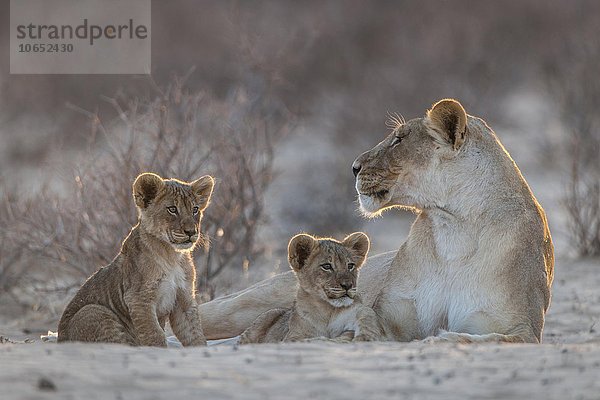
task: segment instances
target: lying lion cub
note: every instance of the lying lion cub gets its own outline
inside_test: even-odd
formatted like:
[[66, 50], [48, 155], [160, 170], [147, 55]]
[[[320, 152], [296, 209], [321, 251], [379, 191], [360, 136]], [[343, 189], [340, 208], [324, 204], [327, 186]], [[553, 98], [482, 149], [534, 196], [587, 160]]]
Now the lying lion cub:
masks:
[[152, 173], [144, 173], [137, 177], [133, 185], [133, 196], [139, 212], [139, 221], [124, 241], [119, 254], [108, 266], [101, 268], [86, 281], [64, 311], [58, 327], [58, 341], [109, 342], [148, 346], [167, 346], [164, 328], [167, 317], [176, 336], [184, 346], [205, 345], [206, 341], [201, 326], [201, 321], [195, 297], [195, 271], [191, 256], [191, 252], [200, 237], [200, 222], [203, 210], [207, 207], [214, 184], [213, 177], [205, 176], [193, 182], [188, 183], [173, 179], [164, 179]]
[[240, 343], [264, 343], [286, 341], [296, 341], [315, 337], [335, 338], [344, 337], [358, 341], [378, 340], [381, 334], [376, 315], [372, 309], [363, 305], [356, 293], [356, 283], [359, 269], [365, 260], [370, 245], [368, 237], [364, 233], [358, 232], [348, 236], [341, 242], [331, 239], [318, 239], [306, 234], [300, 234], [292, 238], [288, 247], [289, 262], [297, 277], [299, 286], [292, 309], [273, 309], [262, 314], [243, 333], [240, 338]]

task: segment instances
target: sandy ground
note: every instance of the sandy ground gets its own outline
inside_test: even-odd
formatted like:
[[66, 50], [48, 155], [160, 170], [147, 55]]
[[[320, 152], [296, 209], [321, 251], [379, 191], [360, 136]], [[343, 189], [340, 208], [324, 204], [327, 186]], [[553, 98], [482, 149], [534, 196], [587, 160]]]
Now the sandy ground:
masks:
[[487, 345], [483, 346], [374, 343], [341, 345], [318, 343], [184, 349], [168, 349], [132, 348], [115, 345], [50, 345], [37, 343], [33, 345], [6, 345], [0, 348], [2, 399], [157, 399], [170, 398], [229, 399], [233, 398], [248, 399], [322, 398], [331, 399], [363, 398], [367, 399], [392, 398], [425, 399], [429, 398], [462, 399], [538, 398], [543, 399], [598, 399], [600, 395], [600, 346], [592, 344], [578, 345]]
[[[600, 260], [570, 261], [557, 262], [553, 302], [547, 317], [544, 345], [469, 345], [406, 343], [369, 343], [353, 344], [309, 343], [234, 347], [229, 345], [190, 349], [133, 348], [119, 345], [55, 344], [36, 342], [32, 344], [1, 344], [0, 352], [2, 399], [142, 399], [187, 398], [218, 399], [352, 398], [467, 399], [533, 398], [548, 399], [600, 399]], [[13, 323], [0, 326], [0, 334], [22, 341], [26, 337]]]

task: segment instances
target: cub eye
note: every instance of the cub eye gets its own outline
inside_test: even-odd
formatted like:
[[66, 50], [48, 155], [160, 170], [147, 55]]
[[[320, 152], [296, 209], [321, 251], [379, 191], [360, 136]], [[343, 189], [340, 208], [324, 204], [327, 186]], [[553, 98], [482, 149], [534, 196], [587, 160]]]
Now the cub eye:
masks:
[[399, 144], [402, 140], [402, 137], [396, 136], [395, 135], [390, 144], [390, 147], [394, 147]]
[[198, 206], [194, 206], [192, 211], [193, 213], [193, 215], [197, 215], [199, 211], [199, 207]]
[[355, 264], [353, 263], [349, 263], [348, 266], [348, 270], [351, 271], [355, 268]]
[[325, 263], [320, 266], [324, 271], [328, 271], [328, 272], [332, 271], [332, 265], [329, 263]]
[[178, 214], [178, 210], [176, 206], [171, 206], [167, 207], [168, 212], [173, 215], [177, 215]]

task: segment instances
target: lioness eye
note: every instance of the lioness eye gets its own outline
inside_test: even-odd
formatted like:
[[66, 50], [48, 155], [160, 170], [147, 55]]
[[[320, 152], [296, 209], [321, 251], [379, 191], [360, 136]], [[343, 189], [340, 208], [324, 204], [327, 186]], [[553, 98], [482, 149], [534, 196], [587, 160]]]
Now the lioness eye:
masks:
[[355, 264], [353, 263], [349, 263], [348, 266], [348, 270], [351, 271], [355, 268]]
[[320, 267], [325, 271], [331, 271], [332, 269], [332, 268], [331, 264], [327, 263], [320, 265]]
[[170, 214], [177, 215], [178, 211], [176, 206], [170, 206], [168, 207], [167, 208], [167, 209]]
[[399, 144], [402, 140], [402, 138], [397, 136], [394, 136], [390, 145], [390, 147], [393, 147]]
[[192, 212], [193, 210], [193, 214], [195, 215], [198, 214], [199, 208], [198, 206], [194, 206]]

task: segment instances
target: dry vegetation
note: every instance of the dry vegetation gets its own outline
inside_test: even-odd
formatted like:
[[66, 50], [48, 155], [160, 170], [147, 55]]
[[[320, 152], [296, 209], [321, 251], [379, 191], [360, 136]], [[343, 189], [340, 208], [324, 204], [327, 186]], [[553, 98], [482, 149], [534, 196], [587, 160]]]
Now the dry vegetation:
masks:
[[[318, 234], [335, 235], [357, 227], [350, 163], [355, 157], [385, 135], [385, 112], [401, 111], [406, 117], [417, 116], [437, 98], [458, 97], [472, 114], [484, 116], [494, 126], [510, 125], [501, 106], [508, 95], [519, 89], [550, 93], [565, 134], [552, 165], [565, 182], [565, 208], [568, 212], [572, 244], [582, 256], [600, 254], [600, 89], [597, 77], [600, 2], [589, 0], [550, 3], [539, 0], [424, 2], [363, 2], [359, 0], [316, 2], [274, 1], [248, 2], [203, 1], [202, 7], [189, 0], [153, 3], [153, 51], [153, 76], [161, 85], [124, 77], [90, 76], [11, 76], [2, 82], [4, 129], [0, 130], [2, 177], [9, 180], [0, 181], [0, 291], [21, 298], [77, 285], [100, 265], [109, 262], [136, 216], [130, 196], [130, 184], [137, 173], [147, 170], [188, 180], [209, 172], [219, 179], [214, 200], [203, 224], [212, 241], [209, 252], [196, 252], [200, 289], [210, 298], [214, 293], [214, 279], [230, 268], [240, 270], [262, 253], [256, 230], [269, 218], [284, 222], [282, 237], [302, 229]], [[280, 215], [265, 210], [265, 193], [278, 171], [273, 169], [276, 156], [287, 142], [284, 138], [293, 125], [331, 150], [327, 155], [301, 147], [303, 165], [320, 172], [307, 174], [299, 168], [276, 195], [283, 200]], [[58, 153], [71, 168], [61, 179], [48, 167], [47, 184], [34, 194], [21, 195], [10, 171], [54, 162]], [[25, 131], [16, 129], [23, 120], [37, 120], [42, 115], [57, 126]], [[181, 79], [168, 79], [174, 70], [181, 74], [192, 64], [198, 68]], [[287, 239], [280, 241], [277, 251], [284, 252]], [[544, 144], [530, 151], [545, 154]], [[318, 197], [319, 201], [306, 202], [307, 195]], [[66, 110], [65, 101], [78, 105]]]
[[78, 109], [89, 117], [91, 128], [86, 150], [76, 160], [69, 180], [64, 183], [65, 194], [47, 185], [31, 198], [9, 197], [2, 204], [2, 236], [0, 282], [5, 290], [26, 286], [43, 292], [69, 289], [78, 285], [98, 267], [109, 262], [116, 254], [124, 237], [137, 218], [131, 196], [131, 185], [138, 173], [152, 170], [162, 176], [191, 180], [207, 173], [217, 177], [217, 185], [210, 208], [203, 221], [203, 230], [210, 238], [209, 249], [195, 251], [201, 292], [207, 297], [213, 296], [212, 280], [227, 267], [234, 266], [240, 269], [262, 251], [261, 243], [256, 243], [256, 230], [265, 218], [263, 195], [273, 177], [273, 147], [288, 129], [291, 117], [274, 108], [265, 95], [249, 98], [243, 89], [234, 90], [224, 101], [216, 101], [203, 92], [189, 92], [184, 88], [185, 79], [176, 79], [164, 89], [154, 85], [156, 96], [150, 100], [132, 99], [104, 99], [111, 103], [118, 116], [113, 122], [105, 123], [97, 114]]
[[571, 41], [564, 44], [554, 62], [548, 66], [547, 74], [549, 86], [566, 129], [564, 147], [569, 164], [569, 173], [564, 204], [569, 216], [568, 222], [573, 246], [581, 256], [600, 256], [600, 82], [597, 77], [600, 60], [600, 50], [594, 40], [598, 33], [597, 31], [588, 31], [577, 41]]

